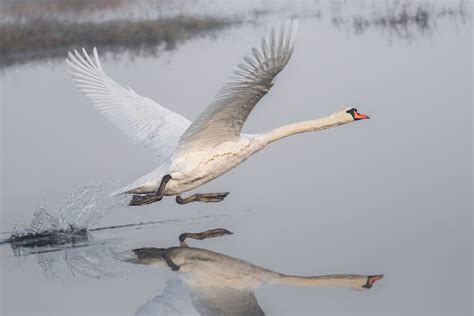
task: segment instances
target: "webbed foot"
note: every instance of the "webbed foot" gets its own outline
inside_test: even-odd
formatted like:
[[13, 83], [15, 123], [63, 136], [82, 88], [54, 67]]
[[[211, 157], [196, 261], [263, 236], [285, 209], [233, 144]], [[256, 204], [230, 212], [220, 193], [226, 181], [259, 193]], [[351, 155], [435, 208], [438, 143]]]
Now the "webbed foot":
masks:
[[215, 193], [195, 194], [190, 196], [186, 198], [182, 198], [180, 195], [176, 196], [176, 202], [179, 204], [185, 204], [193, 202], [203, 202], [208, 203], [219, 202], [223, 200], [230, 193], [228, 192], [223, 192], [219, 193]]
[[155, 194], [150, 194], [148, 195], [134, 195], [129, 203], [130, 206], [140, 206], [154, 203], [155, 202], [162, 200], [162, 196], [158, 196]]
[[165, 175], [162, 179], [162, 180], [159, 187], [155, 193], [153, 193], [146, 195], [134, 195], [129, 203], [130, 206], [140, 206], [149, 204], [162, 200], [163, 197], [166, 184], [171, 180], [171, 176], [169, 175]]

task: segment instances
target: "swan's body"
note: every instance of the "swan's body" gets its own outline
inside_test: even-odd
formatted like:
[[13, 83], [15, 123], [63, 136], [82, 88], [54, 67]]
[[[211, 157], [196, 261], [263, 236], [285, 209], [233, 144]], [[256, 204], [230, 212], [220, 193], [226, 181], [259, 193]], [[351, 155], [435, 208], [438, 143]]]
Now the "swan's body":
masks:
[[[164, 195], [171, 196], [186, 192], [198, 187], [210, 181], [235, 167], [259, 150], [263, 148], [261, 142], [254, 137], [246, 136], [243, 135], [237, 142], [228, 142], [221, 144], [214, 148], [208, 150], [189, 153], [175, 157], [170, 161], [168, 166], [159, 168], [151, 174], [147, 175], [143, 179], [139, 179], [138, 182], [143, 184], [135, 184], [121, 190], [130, 193], [150, 193], [156, 191], [160, 183], [157, 179], [161, 180], [166, 174], [171, 175], [171, 179], [166, 186], [164, 191]], [[150, 178], [146, 183], [141, 182], [148, 178]]]
[[273, 85], [275, 77], [288, 63], [294, 48], [296, 29], [296, 22], [283, 25], [279, 34], [272, 30], [269, 37], [262, 40], [261, 50], [253, 49], [251, 57], [244, 58], [245, 63], [239, 65], [233, 80], [225, 85], [218, 93], [215, 99], [195, 121], [191, 122], [180, 115], [169, 110], [147, 98], [142, 97], [129, 88], [125, 88], [108, 77], [102, 70], [96, 48], [92, 60], [84, 49], [82, 55], [77, 52], [69, 54], [68, 62], [75, 83], [104, 115], [115, 124], [135, 142], [142, 143], [153, 150], [158, 159], [158, 168], [119, 190], [115, 194], [157, 194], [160, 200], [163, 195], [171, 196], [192, 190], [220, 176], [238, 165], [273, 141], [298, 133], [325, 129], [352, 122], [369, 116], [360, 114], [354, 109], [348, 108], [324, 118], [287, 125], [266, 133], [251, 135], [241, 133], [242, 128], [252, 109]]

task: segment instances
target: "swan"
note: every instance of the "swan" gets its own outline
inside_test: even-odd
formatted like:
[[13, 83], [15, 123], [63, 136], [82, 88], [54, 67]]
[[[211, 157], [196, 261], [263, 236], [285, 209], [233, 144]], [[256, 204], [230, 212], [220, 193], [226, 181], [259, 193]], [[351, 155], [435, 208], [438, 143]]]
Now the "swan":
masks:
[[278, 32], [274, 27], [267, 36], [262, 38], [260, 48], [253, 48], [251, 52], [237, 68], [232, 79], [221, 88], [212, 102], [193, 122], [155, 102], [116, 82], [105, 74], [100, 63], [97, 50], [94, 46], [92, 57], [83, 47], [82, 54], [76, 50], [68, 54], [67, 62], [73, 80], [76, 85], [103, 115], [120, 129], [135, 143], [142, 143], [154, 153], [158, 167], [130, 184], [112, 193], [112, 195], [127, 194], [133, 195], [129, 205], [144, 205], [159, 201], [165, 196], [176, 196], [176, 203], [183, 204], [199, 201], [204, 202], [220, 202], [230, 193], [226, 192], [197, 194], [182, 198], [182, 193], [195, 189], [232, 169], [271, 143], [294, 134], [324, 130], [370, 117], [350, 107], [333, 113], [329, 116], [283, 126], [267, 132], [256, 134], [247, 134], [241, 133], [243, 125], [257, 103], [273, 86], [275, 78], [287, 64], [294, 50], [298, 22], [294, 20], [282, 24]]
[[203, 288], [228, 288], [238, 290], [245, 290], [254, 289], [264, 285], [285, 285], [301, 287], [313, 286], [334, 287], [343, 287], [358, 290], [366, 290], [371, 288], [375, 282], [383, 278], [382, 274], [376, 275], [337, 274], [314, 276], [299, 276], [280, 273], [254, 265], [243, 260], [205, 249], [190, 247], [185, 240], [191, 238], [200, 240], [213, 237], [228, 235], [233, 233], [225, 229], [220, 228], [198, 233], [187, 233], [179, 235], [180, 246], [167, 248], [155, 248], [151, 247], [132, 249], [133, 255], [126, 260], [131, 263], [171, 268], [171, 270], [180, 272], [187, 286]]

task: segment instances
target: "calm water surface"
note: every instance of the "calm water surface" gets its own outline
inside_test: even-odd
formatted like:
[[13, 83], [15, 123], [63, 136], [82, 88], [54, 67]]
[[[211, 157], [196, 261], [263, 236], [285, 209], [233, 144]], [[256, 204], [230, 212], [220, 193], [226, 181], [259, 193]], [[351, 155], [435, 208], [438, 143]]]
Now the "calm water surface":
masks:
[[[223, 227], [235, 232], [232, 236], [190, 243], [213, 250], [280, 272], [302, 275], [339, 273], [386, 274], [371, 290], [363, 292], [332, 288], [295, 288], [279, 286], [257, 289], [255, 295], [265, 314], [308, 315], [372, 314], [415, 315], [422, 314], [471, 315], [472, 285], [472, 23], [448, 18], [439, 20], [435, 28], [426, 32], [415, 29], [409, 38], [376, 26], [357, 31], [351, 23], [337, 26], [324, 16], [301, 18], [295, 53], [272, 91], [258, 104], [245, 127], [246, 132], [264, 131], [286, 123], [325, 116], [345, 106], [353, 106], [373, 119], [325, 131], [292, 137], [272, 145], [236, 169], [199, 189], [199, 192], [232, 192], [223, 203], [178, 205], [170, 198], [149, 206], [137, 208], [116, 207], [94, 228], [152, 221], [148, 224], [92, 231], [87, 235], [67, 239], [60, 245], [47, 244], [34, 248], [0, 244], [1, 280], [1, 314], [98, 314], [125, 315], [161, 311], [190, 313], [193, 308], [185, 288], [172, 270], [137, 266], [119, 260], [119, 253], [137, 246], [175, 247], [179, 233]], [[106, 121], [73, 86], [64, 63], [32, 63], [6, 69], [1, 72], [2, 92], [2, 205], [0, 226], [5, 240], [16, 223], [28, 223], [38, 205], [45, 205], [54, 214], [74, 189], [98, 181], [109, 181], [104, 192], [129, 182], [155, 168], [153, 158], [139, 146], [130, 145], [120, 131]], [[103, 67], [111, 77], [192, 120], [198, 116], [240, 60], [271, 26], [285, 17], [278, 15], [224, 30], [215, 36], [189, 40], [175, 50], [156, 57], [103, 56]]]

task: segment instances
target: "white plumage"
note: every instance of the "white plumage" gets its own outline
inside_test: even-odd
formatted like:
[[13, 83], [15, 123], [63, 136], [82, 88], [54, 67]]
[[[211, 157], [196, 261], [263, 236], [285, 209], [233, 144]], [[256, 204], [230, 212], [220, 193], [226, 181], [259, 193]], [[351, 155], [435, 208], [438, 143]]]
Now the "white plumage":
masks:
[[241, 134], [241, 130], [252, 109], [273, 85], [275, 77], [287, 64], [294, 50], [297, 27], [296, 20], [282, 25], [278, 33], [273, 28], [268, 37], [262, 39], [260, 49], [252, 48], [250, 56], [244, 58], [244, 62], [238, 65], [232, 80], [219, 90], [215, 99], [194, 122], [192, 122], [128, 88], [122, 86], [107, 76], [101, 66], [96, 48], [93, 49], [93, 58], [83, 49], [82, 55], [78, 52], [70, 53], [67, 60], [74, 82], [102, 114], [119, 128], [135, 143], [142, 143], [153, 151], [158, 159], [158, 168], [114, 193], [146, 194], [156, 192], [164, 176], [170, 174], [171, 178], [164, 190], [163, 195], [177, 195], [195, 188], [221, 175], [239, 164], [268, 144], [278, 139], [297, 133], [328, 128], [356, 120], [347, 110], [337, 112], [325, 118], [287, 125], [264, 134], [252, 135]]
[[150, 99], [140, 95], [131, 89], [122, 86], [107, 76], [101, 67], [96, 47], [94, 47], [92, 60], [84, 48], [82, 56], [76, 50], [74, 54], [70, 52], [67, 61], [73, 79], [77, 86], [93, 103], [100, 112], [130, 138], [133, 143], [142, 143], [153, 151], [160, 160], [168, 159], [171, 152], [175, 149], [177, 142], [186, 129], [190, 126], [191, 122], [182, 116], [169, 110]]

